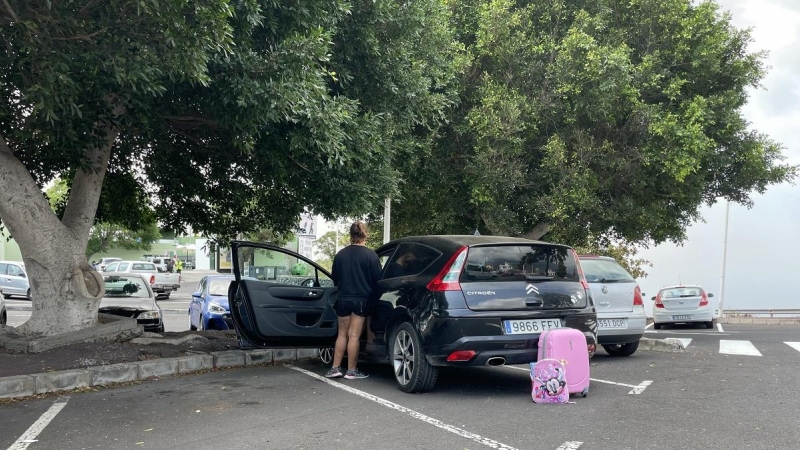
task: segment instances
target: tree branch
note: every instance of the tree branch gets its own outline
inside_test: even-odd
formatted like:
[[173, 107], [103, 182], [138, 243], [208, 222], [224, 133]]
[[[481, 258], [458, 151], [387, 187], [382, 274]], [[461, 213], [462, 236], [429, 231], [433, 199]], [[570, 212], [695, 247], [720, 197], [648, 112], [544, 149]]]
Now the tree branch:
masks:
[[523, 233], [517, 236], [518, 237], [534, 240], [539, 240], [540, 238], [548, 233], [551, 227], [551, 224], [544, 222], [540, 222], [530, 231], [526, 233]]
[[19, 20], [17, 15], [9, 3], [8, 0], [3, 0], [3, 3], [7, 12], [13, 20], [15, 24], [19, 24]]
[[195, 116], [174, 116], [162, 115], [161, 117], [171, 122], [175, 126], [191, 127], [202, 126], [208, 126], [212, 128], [216, 128], [220, 125], [218, 121]]

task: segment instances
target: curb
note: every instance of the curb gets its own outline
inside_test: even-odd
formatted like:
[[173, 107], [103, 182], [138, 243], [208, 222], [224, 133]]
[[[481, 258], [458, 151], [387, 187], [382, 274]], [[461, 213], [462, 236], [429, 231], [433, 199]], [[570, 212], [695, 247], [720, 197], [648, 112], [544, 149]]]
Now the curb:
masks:
[[203, 371], [218, 368], [231, 368], [248, 367], [278, 362], [312, 359], [317, 357], [318, 349], [279, 349], [233, 350], [207, 353], [199, 353], [194, 355], [106, 365], [27, 375], [0, 377], [0, 399], [13, 399], [54, 392], [97, 386], [106, 386], [114, 384]]
[[[7, 305], [6, 308], [7, 311], [30, 311], [33, 309], [29, 306], [19, 305]], [[162, 307], [162, 312], [166, 314], [174, 314], [179, 313], [184, 314], [188, 314], [188, 309], [163, 309]]]
[[644, 338], [640, 338], [638, 350], [665, 352], [680, 353], [685, 351], [685, 348], [682, 342], [676, 339], [671, 338], [661, 339]]

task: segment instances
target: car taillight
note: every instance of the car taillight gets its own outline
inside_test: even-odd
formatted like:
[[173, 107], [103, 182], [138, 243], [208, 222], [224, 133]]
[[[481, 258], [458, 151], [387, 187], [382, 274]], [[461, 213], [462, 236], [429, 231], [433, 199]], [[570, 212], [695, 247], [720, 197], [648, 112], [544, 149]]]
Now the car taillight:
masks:
[[634, 294], [633, 305], [636, 306], [643, 306], [643, 301], [640, 287], [637, 285], [634, 290]]
[[582, 286], [585, 290], [589, 290], [589, 286], [579, 261], [579, 259], [575, 252], [571, 252], [576, 266], [578, 270], [580, 281]]
[[701, 295], [701, 300], [699, 304], [699, 306], [707, 306], [709, 302], [706, 293], [703, 291]]
[[151, 275], [150, 279], [150, 283], [151, 285], [155, 284], [155, 275]]
[[426, 287], [430, 292], [453, 291], [457, 291], [461, 290], [459, 279], [460, 273], [465, 262], [468, 248], [465, 245], [455, 252], [447, 262], [437, 276], [430, 281]]
[[455, 351], [450, 354], [447, 358], [447, 362], [462, 361], [468, 361], [474, 357], [476, 352], [472, 350], [464, 350], [460, 351]]
[[655, 303], [655, 307], [658, 308], [664, 308], [664, 306], [661, 300], [660, 293], [656, 296]]

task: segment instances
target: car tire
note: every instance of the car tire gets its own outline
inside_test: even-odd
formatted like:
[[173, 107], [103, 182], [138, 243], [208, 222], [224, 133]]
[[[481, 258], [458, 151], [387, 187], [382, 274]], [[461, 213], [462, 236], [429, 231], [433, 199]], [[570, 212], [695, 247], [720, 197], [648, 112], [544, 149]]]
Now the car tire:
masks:
[[654, 323], [653, 327], [655, 328], [653, 329], [662, 329], [663, 325], [664, 324]]
[[713, 320], [705, 323], [707, 329], [712, 329], [714, 328], [714, 324]]
[[410, 322], [404, 322], [395, 328], [391, 342], [391, 361], [394, 375], [400, 389], [407, 393], [418, 393], [430, 391], [435, 385], [438, 375], [439, 368], [431, 365], [426, 359], [419, 336]]
[[0, 313], [0, 325], [6, 325], [7, 323], [7, 314], [4, 310], [1, 315]]
[[603, 345], [604, 350], [611, 356], [620, 357], [626, 357], [631, 355], [635, 353], [639, 345], [639, 341], [634, 342], [622, 344], [615, 344]]
[[334, 357], [334, 349], [335, 348], [331, 347], [318, 348], [318, 358], [326, 367], [331, 365]]
[[163, 324], [158, 328], [157, 332], [160, 333], [164, 333], [165, 331], [165, 327]]
[[26, 292], [26, 298], [27, 300], [31, 300], [31, 291], [29, 288]]

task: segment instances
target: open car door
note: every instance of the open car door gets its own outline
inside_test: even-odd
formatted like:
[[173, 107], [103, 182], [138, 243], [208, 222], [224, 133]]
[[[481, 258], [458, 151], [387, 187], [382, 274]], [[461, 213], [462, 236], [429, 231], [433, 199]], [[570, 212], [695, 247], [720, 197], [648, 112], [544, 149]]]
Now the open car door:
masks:
[[329, 347], [334, 344], [337, 334], [337, 317], [333, 307], [338, 294], [330, 273], [303, 256], [291, 251], [271, 244], [242, 241], [232, 241], [231, 246], [231, 264], [235, 279], [229, 287], [229, 301], [232, 319], [242, 347]]

